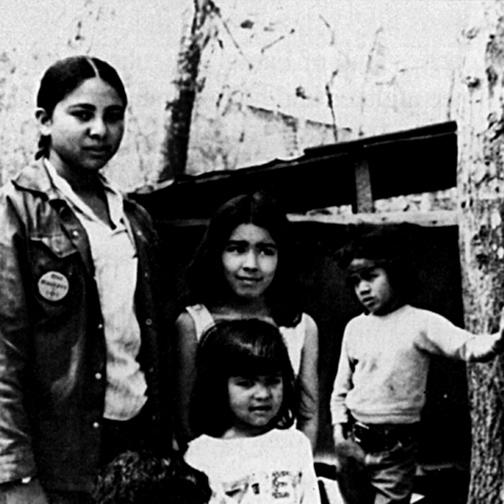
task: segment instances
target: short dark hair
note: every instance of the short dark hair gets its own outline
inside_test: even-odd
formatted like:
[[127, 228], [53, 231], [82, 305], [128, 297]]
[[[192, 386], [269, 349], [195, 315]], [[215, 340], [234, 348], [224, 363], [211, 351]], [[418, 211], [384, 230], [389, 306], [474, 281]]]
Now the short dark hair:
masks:
[[218, 322], [204, 333], [198, 347], [196, 359], [196, 379], [190, 409], [190, 420], [191, 426], [197, 434], [207, 434], [219, 438], [233, 423], [234, 419], [229, 405], [228, 380], [231, 376], [247, 376], [280, 372], [283, 380], [283, 401], [277, 418], [273, 420], [274, 427], [285, 428], [292, 425], [294, 418], [295, 397], [294, 374], [285, 343], [277, 327], [267, 321], [256, 319], [241, 319], [237, 320], [223, 320]]
[[207, 476], [202, 472], [192, 467], [185, 462], [179, 452], [174, 452], [170, 458], [163, 458], [147, 452], [138, 452], [128, 451], [119, 455], [102, 469], [98, 474], [93, 491], [93, 501], [98, 504], [205, 504], [210, 500], [211, 492]]
[[353, 259], [368, 259], [377, 267], [381, 267], [386, 271], [390, 284], [394, 289], [405, 301], [413, 295], [417, 287], [417, 281], [411, 260], [412, 234], [413, 226], [408, 224], [387, 224], [371, 226], [367, 225], [355, 228], [353, 239], [338, 252], [338, 265], [349, 274], [347, 281], [351, 282], [349, 267]]
[[[36, 100], [37, 107], [43, 108], [48, 115], [52, 116], [56, 105], [70, 93], [82, 84], [85, 80], [98, 77], [111, 86], [118, 94], [126, 109], [128, 101], [124, 85], [116, 70], [108, 63], [98, 58], [84, 55], [66, 57], [57, 61], [46, 70], [41, 80]], [[35, 158], [47, 156], [50, 145], [50, 137], [41, 136], [39, 140], [39, 148]]]
[[268, 231], [278, 247], [279, 260], [274, 279], [265, 294], [267, 302], [276, 323], [283, 326], [293, 326], [298, 322], [301, 314], [296, 281], [297, 276], [294, 271], [293, 260], [295, 253], [293, 249], [294, 243], [291, 234], [291, 224], [275, 199], [263, 191], [237, 195], [222, 205], [213, 216], [188, 268], [186, 277], [188, 289], [188, 304], [205, 303], [226, 297], [229, 287], [224, 277], [221, 256], [225, 246], [232, 232], [241, 224], [253, 224]]

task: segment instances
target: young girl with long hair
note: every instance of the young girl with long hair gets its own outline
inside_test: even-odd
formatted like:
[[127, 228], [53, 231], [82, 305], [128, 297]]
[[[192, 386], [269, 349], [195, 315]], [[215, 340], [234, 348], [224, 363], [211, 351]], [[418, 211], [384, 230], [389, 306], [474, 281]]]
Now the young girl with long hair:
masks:
[[166, 367], [165, 335], [158, 284], [157, 238], [146, 211], [120, 194], [100, 172], [117, 151], [123, 137], [127, 97], [123, 83], [113, 66], [95, 57], [74, 56], [57, 61], [43, 74], [38, 93], [36, 115], [41, 135], [35, 161], [1, 189], [0, 200], [0, 501], [31, 503], [87, 503], [98, 466], [126, 449], [169, 448], [171, 441], [166, 389], [161, 363]]
[[190, 442], [185, 457], [189, 464], [207, 474], [212, 492], [211, 503], [257, 502], [263, 504], [278, 502], [289, 504], [320, 504], [319, 494], [310, 443], [304, 434], [289, 427], [293, 421], [295, 402], [294, 376], [288, 353], [281, 335], [275, 326], [261, 319], [219, 321], [204, 334], [197, 352], [196, 380], [191, 405], [190, 417], [192, 428], [201, 435]]
[[219, 320], [260, 318], [277, 326], [284, 337], [296, 378], [296, 397], [295, 418], [297, 428], [305, 433], [315, 448], [318, 423], [318, 331], [315, 321], [300, 309], [300, 302], [296, 287], [296, 277], [293, 265], [295, 257], [289, 222], [274, 200], [263, 192], [255, 192], [234, 197], [219, 208], [211, 220], [205, 234], [188, 270], [188, 292], [185, 309], [176, 320], [177, 336], [176, 370], [177, 392], [177, 433], [182, 443], [193, 437], [188, 420], [188, 405], [194, 381], [194, 363], [197, 344], [204, 330]]

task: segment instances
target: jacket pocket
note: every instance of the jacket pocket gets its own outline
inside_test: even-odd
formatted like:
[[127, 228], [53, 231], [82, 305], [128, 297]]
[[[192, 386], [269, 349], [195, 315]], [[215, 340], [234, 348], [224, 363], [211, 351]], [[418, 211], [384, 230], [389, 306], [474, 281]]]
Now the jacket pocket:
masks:
[[40, 303], [61, 304], [71, 297], [75, 299], [74, 290], [79, 282], [78, 273], [82, 266], [78, 250], [67, 236], [62, 233], [47, 235], [35, 235], [30, 237], [29, 255], [35, 294]]

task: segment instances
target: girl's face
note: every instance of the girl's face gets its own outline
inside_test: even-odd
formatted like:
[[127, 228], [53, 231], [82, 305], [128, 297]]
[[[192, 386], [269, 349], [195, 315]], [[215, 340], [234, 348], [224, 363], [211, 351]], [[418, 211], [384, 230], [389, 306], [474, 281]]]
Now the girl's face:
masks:
[[119, 147], [124, 131], [124, 118], [125, 106], [115, 89], [99, 78], [91, 78], [84, 81], [57, 104], [51, 116], [42, 109], [37, 109], [37, 117], [39, 121], [41, 134], [51, 136], [49, 159], [61, 175], [73, 170], [83, 170], [96, 171], [102, 168], [116, 152]]
[[228, 389], [230, 408], [234, 418], [234, 423], [231, 429], [232, 433], [237, 436], [254, 436], [266, 432], [271, 428], [270, 424], [277, 416], [283, 403], [283, 383], [282, 374], [273, 374], [250, 376], [233, 376], [228, 379]]
[[358, 299], [365, 308], [371, 313], [381, 315], [388, 313], [394, 309], [397, 301], [394, 291], [390, 283], [387, 273], [384, 268], [376, 266], [373, 262], [365, 259], [354, 259], [350, 265], [351, 272], [350, 281], [351, 281]]
[[274, 278], [278, 262], [278, 252], [277, 245], [267, 230], [252, 224], [240, 224], [231, 234], [224, 248], [222, 255], [222, 260], [224, 275], [233, 292], [241, 298], [254, 299], [262, 297]]

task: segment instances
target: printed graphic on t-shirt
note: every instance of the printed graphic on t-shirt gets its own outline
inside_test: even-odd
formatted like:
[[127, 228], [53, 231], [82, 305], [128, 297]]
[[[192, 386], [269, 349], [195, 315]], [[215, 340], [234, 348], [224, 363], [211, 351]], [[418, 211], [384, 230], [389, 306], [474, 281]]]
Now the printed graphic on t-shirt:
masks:
[[294, 474], [286, 470], [279, 470], [270, 472], [260, 472], [251, 474], [237, 480], [222, 483], [222, 487], [223, 497], [221, 501], [222, 504], [297, 504], [302, 502], [301, 473]]

